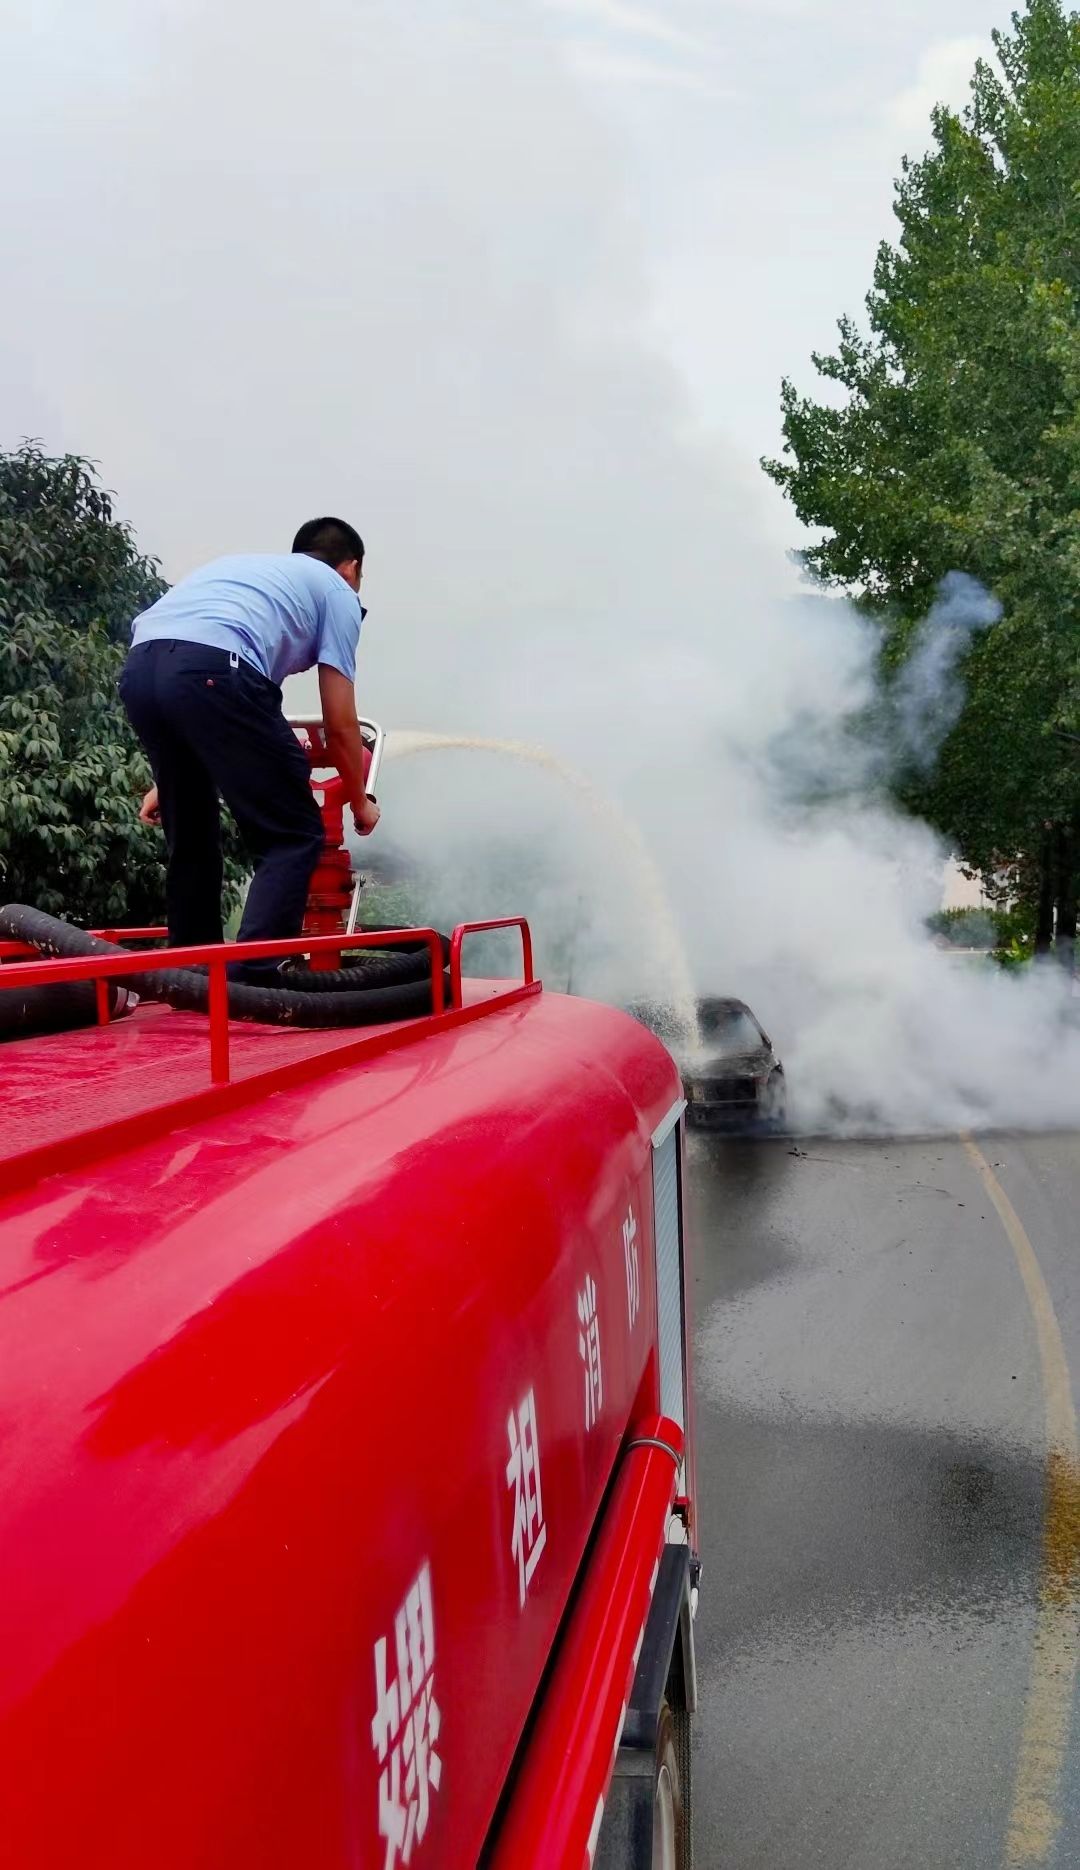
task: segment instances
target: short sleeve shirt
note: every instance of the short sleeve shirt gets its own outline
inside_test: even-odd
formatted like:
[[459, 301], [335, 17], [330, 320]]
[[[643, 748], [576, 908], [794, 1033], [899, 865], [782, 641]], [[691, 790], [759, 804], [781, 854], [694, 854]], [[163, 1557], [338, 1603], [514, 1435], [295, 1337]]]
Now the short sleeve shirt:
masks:
[[134, 645], [157, 640], [175, 640], [198, 643], [234, 652], [274, 683], [318, 665], [330, 666], [354, 682], [362, 613], [358, 598], [342, 577], [328, 565], [303, 553], [232, 556], [216, 560], [183, 579], [133, 622]]

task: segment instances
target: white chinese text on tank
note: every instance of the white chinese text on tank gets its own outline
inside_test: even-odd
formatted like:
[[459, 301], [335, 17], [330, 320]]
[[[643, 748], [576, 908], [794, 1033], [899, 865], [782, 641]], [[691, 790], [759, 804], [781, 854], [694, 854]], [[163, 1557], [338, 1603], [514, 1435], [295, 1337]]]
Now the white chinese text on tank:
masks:
[[385, 1843], [384, 1870], [410, 1864], [416, 1845], [422, 1842], [429, 1823], [432, 1793], [440, 1788], [443, 1764], [437, 1749], [441, 1716], [434, 1698], [434, 1621], [430, 1565], [425, 1562], [394, 1619], [395, 1677], [388, 1678], [388, 1640], [381, 1637], [375, 1644], [376, 1713], [372, 1721], [372, 1739], [380, 1764], [378, 1826]]
[[632, 1331], [640, 1309], [640, 1275], [637, 1236], [637, 1221], [631, 1204], [626, 1221], [622, 1222], [622, 1232], [625, 1266], [629, 1325]]
[[584, 1287], [577, 1295], [578, 1347], [584, 1366], [585, 1425], [587, 1433], [596, 1422], [602, 1405], [603, 1393], [599, 1323], [597, 1308], [597, 1287], [591, 1275], [586, 1275]]
[[530, 1390], [515, 1411], [511, 1411], [507, 1421], [509, 1456], [506, 1467], [507, 1486], [513, 1493], [512, 1552], [518, 1568], [519, 1608], [524, 1607], [529, 1587], [546, 1543], [547, 1528], [544, 1521], [540, 1469], [540, 1458], [534, 1389]]

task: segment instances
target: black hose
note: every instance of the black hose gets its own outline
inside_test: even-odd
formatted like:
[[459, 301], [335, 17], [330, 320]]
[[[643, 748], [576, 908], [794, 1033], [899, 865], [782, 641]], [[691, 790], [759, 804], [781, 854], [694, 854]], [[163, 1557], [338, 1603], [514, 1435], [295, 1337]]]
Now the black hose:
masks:
[[[340, 970], [318, 970], [304, 960], [286, 962], [279, 970], [280, 986], [294, 990], [323, 993], [337, 993], [343, 991], [367, 991], [373, 988], [429, 979], [431, 970], [430, 949], [425, 939], [384, 949], [364, 949], [344, 958]], [[443, 967], [449, 962], [449, 940], [440, 934]]]
[[[228, 982], [228, 1005], [231, 1018], [309, 1028], [335, 1028], [370, 1025], [429, 1014], [433, 1010], [429, 969], [422, 979], [356, 988], [349, 977], [346, 991], [301, 991]], [[28, 943], [44, 955], [117, 957], [129, 951], [26, 905], [13, 904], [0, 908], [0, 935]], [[162, 1000], [179, 1009], [206, 1012], [209, 999], [208, 975], [197, 971], [159, 968], [124, 976], [124, 984], [144, 998]]]
[[[60, 983], [56, 985], [4, 990], [0, 994], [0, 1041], [72, 1030], [93, 1025], [97, 1019], [97, 1001], [93, 983]], [[110, 986], [110, 1013], [114, 1010], [117, 998], [116, 989]]]

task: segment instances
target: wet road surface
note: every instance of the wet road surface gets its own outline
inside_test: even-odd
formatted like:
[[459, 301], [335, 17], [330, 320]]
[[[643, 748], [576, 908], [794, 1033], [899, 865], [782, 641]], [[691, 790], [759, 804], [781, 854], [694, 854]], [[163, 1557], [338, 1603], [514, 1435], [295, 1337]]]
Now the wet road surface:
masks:
[[1080, 1642], [1076, 1594], [1080, 1504], [1070, 1369], [1080, 1372], [1080, 1138], [1070, 1135], [924, 1142], [752, 1141], [690, 1136], [687, 1185], [697, 1253], [695, 1282], [698, 1475], [704, 1572], [698, 1628], [700, 1701], [695, 1756], [696, 1863], [701, 1870], [928, 1870], [1080, 1865], [1080, 1740], [1072, 1716]]

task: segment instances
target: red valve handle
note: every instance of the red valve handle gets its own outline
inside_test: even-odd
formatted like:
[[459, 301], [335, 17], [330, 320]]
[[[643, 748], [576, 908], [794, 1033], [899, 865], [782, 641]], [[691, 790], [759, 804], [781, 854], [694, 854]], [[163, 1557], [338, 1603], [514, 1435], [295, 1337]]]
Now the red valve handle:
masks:
[[[332, 812], [343, 809], [345, 798], [344, 782], [337, 772], [322, 780], [312, 779], [312, 789], [322, 795], [324, 811]], [[305, 725], [302, 731], [306, 738], [305, 750], [312, 770], [331, 766], [322, 726]], [[371, 765], [372, 751], [365, 743], [362, 748], [363, 771], [365, 782]]]

